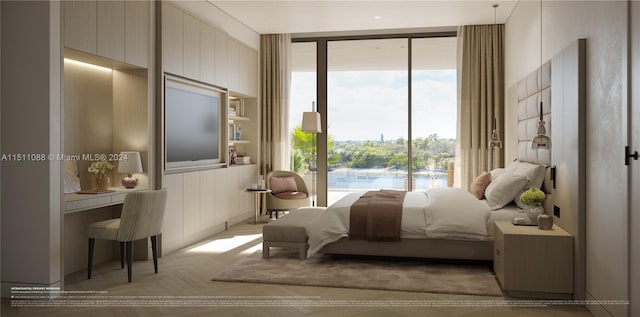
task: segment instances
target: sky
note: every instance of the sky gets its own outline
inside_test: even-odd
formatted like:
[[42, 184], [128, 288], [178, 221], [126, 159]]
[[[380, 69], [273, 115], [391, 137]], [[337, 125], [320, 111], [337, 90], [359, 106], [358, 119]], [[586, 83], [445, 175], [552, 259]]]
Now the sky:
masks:
[[[336, 141], [378, 141], [383, 134], [385, 140], [407, 139], [407, 118], [408, 114], [407, 99], [407, 71], [337, 71], [328, 73], [328, 132]], [[413, 138], [427, 137], [431, 134], [436, 134], [442, 138], [456, 138], [456, 110], [457, 106], [456, 91], [456, 70], [431, 70], [413, 71], [413, 113]], [[292, 72], [292, 81], [289, 119], [291, 129], [301, 123], [302, 111], [311, 111], [311, 103], [315, 101], [315, 72]]]

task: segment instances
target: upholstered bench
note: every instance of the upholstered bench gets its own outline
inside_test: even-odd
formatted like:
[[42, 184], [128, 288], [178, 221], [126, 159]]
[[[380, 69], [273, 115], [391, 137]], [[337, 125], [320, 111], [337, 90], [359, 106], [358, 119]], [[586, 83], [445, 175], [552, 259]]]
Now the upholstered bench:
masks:
[[308, 246], [308, 241], [307, 226], [312, 223], [324, 212], [325, 208], [321, 207], [306, 207], [290, 211], [288, 215], [266, 224], [263, 227], [263, 258], [269, 258], [270, 247], [294, 248], [298, 250], [300, 259], [305, 259]]

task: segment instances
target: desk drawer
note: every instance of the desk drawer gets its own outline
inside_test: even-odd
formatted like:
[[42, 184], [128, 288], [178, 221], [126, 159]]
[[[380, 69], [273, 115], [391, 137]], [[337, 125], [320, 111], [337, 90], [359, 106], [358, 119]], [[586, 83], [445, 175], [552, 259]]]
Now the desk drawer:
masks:
[[115, 204], [122, 203], [124, 202], [125, 196], [129, 193], [119, 193], [117, 194], [113, 194], [111, 197], [111, 202]]
[[101, 196], [92, 198], [73, 201], [66, 202], [66, 210], [69, 211], [88, 209], [106, 205], [110, 205], [112, 200], [111, 196]]

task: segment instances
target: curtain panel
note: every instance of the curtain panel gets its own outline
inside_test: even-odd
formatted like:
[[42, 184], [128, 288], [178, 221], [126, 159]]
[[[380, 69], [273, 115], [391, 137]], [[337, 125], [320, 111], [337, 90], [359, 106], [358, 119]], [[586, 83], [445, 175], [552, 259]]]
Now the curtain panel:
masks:
[[458, 82], [458, 136], [459, 174], [460, 187], [468, 189], [473, 181], [481, 172], [504, 166], [503, 149], [493, 149], [489, 147], [489, 143], [494, 117], [496, 121], [496, 127], [499, 137], [504, 140], [504, 28], [504, 25], [481, 25], [461, 26], [458, 31]]
[[261, 99], [261, 161], [260, 170], [262, 175], [267, 175], [269, 171], [288, 169], [289, 165], [289, 144], [288, 121], [290, 92], [291, 52], [291, 34], [263, 34], [261, 38], [261, 45], [260, 49], [261, 59], [260, 67], [261, 85], [260, 93]]

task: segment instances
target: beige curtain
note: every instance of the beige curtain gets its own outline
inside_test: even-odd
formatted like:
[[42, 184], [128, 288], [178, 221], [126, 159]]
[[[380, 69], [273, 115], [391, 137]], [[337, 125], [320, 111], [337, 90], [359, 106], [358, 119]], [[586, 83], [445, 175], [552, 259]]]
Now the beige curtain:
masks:
[[504, 141], [504, 25], [473, 25], [460, 27], [458, 32], [459, 40], [458, 63], [459, 96], [458, 113], [458, 131], [459, 175], [460, 187], [468, 188], [476, 176], [485, 171], [504, 166], [503, 149], [492, 149], [488, 147], [494, 117], [499, 137]]
[[261, 36], [261, 62], [260, 66], [261, 88], [261, 174], [266, 176], [268, 172], [274, 170], [289, 169], [289, 160], [288, 150], [289, 144], [288, 121], [290, 90], [290, 74], [291, 38], [290, 34], [266, 34]]

